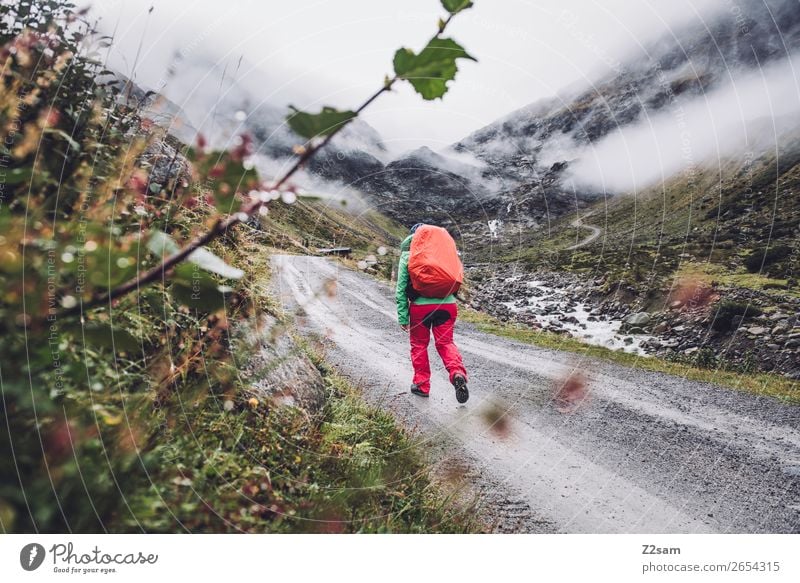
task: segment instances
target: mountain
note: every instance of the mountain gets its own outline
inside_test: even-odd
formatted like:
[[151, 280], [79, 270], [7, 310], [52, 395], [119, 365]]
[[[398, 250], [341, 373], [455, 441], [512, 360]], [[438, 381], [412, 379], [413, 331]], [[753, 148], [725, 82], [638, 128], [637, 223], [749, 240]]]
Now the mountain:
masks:
[[369, 193], [371, 199], [382, 211], [404, 224], [412, 224], [416, 222], [426, 222], [450, 225], [488, 213], [493, 216], [499, 201], [496, 195], [499, 186], [486, 175], [483, 165], [477, 166], [433, 151], [425, 146], [406, 154], [386, 165], [382, 172], [374, 174], [362, 181], [363, 188]]
[[[455, 227], [467, 244], [518, 245], [542, 228], [549, 234], [563, 216], [584, 212], [592, 205], [661, 182], [668, 182], [685, 170], [685, 155], [677, 137], [658, 131], [680, 124], [682, 115], [694, 129], [692, 169], [703, 178], [712, 166], [706, 163], [716, 155], [734, 158], [737, 152], [713, 150], [715, 137], [724, 146], [733, 141], [714, 124], [718, 110], [729, 116], [728, 125], [736, 125], [735, 104], [758, 84], [761, 75], [779, 63], [794, 65], [787, 57], [800, 47], [800, 14], [795, 0], [767, 0], [742, 3], [708, 21], [686, 25], [651, 43], [589, 87], [574, 87], [557, 96], [530, 104], [469, 135], [439, 153], [423, 147], [391, 161], [378, 133], [360, 119], [349, 126], [306, 166], [310, 175], [361, 192], [368, 203], [401, 223], [432, 222]], [[262, 104], [238, 123], [256, 137], [260, 153], [277, 160], [288, 160], [302, 141], [283, 124], [287, 110]], [[768, 125], [778, 115], [766, 108], [771, 98], [751, 97], [749, 102], [738, 102], [740, 110], [764, 118], [747, 121], [749, 131], [754, 125]], [[800, 118], [791, 108], [777, 125], [791, 133]], [[748, 142], [749, 158], [757, 157], [774, 143]], [[705, 104], [716, 109], [703, 124], [690, 117]], [[793, 77], [780, 70], [771, 74], [788, 84]], [[642, 143], [642, 135], [653, 130], [649, 143]], [[229, 119], [236, 109], [247, 110], [241, 106], [229, 109]]]
[[522, 166], [532, 180], [550, 169], [555, 162], [572, 162], [567, 156], [595, 143], [612, 133], [704, 95], [742, 71], [759, 69], [772, 61], [785, 57], [800, 46], [800, 14], [795, 0], [766, 0], [743, 4], [708, 23], [702, 22], [671, 33], [648, 46], [643, 57], [627, 61], [615, 72], [586, 89], [543, 100], [522, 108], [471, 134], [454, 145], [455, 150], [469, 153], [484, 160], [501, 173], [515, 173]]

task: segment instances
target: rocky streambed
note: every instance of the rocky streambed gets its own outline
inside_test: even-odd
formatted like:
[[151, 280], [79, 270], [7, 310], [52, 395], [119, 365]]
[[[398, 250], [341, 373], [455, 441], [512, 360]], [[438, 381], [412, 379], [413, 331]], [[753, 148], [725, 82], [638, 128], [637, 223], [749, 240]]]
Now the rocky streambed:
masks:
[[480, 267], [467, 270], [470, 293], [469, 303], [473, 308], [488, 313], [502, 321], [522, 323], [533, 328], [571, 336], [587, 343], [646, 356], [657, 356], [710, 368], [721, 366], [742, 371], [776, 372], [792, 378], [800, 378], [800, 301], [790, 297], [780, 298], [750, 289], [695, 285], [690, 289], [662, 289], [646, 307], [635, 300], [635, 290], [622, 290], [608, 285], [603, 276], [589, 277], [567, 272], [522, 272], [511, 267], [493, 268]]

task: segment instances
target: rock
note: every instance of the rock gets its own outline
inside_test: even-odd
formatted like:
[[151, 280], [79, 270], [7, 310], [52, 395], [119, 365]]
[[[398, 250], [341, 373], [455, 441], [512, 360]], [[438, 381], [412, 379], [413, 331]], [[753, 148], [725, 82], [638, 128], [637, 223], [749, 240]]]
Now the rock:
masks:
[[686, 355], [690, 355], [693, 354], [699, 350], [699, 348], [695, 346], [686, 349], [682, 352]]
[[767, 328], [760, 326], [754, 326], [749, 328], [748, 327], [747, 331], [749, 334], [758, 336], [763, 335], [768, 332]]
[[773, 336], [778, 335], [784, 334], [789, 331], [789, 327], [787, 325], [783, 324], [778, 324], [772, 329], [771, 333]]
[[[149, 180], [151, 185], [165, 186], [171, 180], [187, 183], [191, 181], [191, 165], [186, 157], [163, 139], [150, 144], [143, 153], [140, 160], [149, 170]], [[150, 191], [156, 195], [158, 190]]]
[[800, 339], [796, 338], [792, 339], [790, 339], [785, 342], [784, 347], [785, 348], [790, 349], [800, 347]]
[[668, 330], [669, 326], [666, 322], [662, 321], [657, 324], [652, 330], [653, 335], [654, 334], [662, 334]]
[[682, 307], [684, 303], [680, 300], [676, 300], [672, 302], [671, 302], [669, 306], [670, 309], [678, 309]]
[[271, 335], [270, 330], [282, 330], [282, 326], [273, 316], [266, 316], [264, 320], [264, 339], [274, 338], [274, 340], [262, 340], [259, 351], [253, 356], [251, 366], [244, 372], [251, 381], [251, 389], [255, 396], [261, 399], [274, 398], [282, 405], [299, 407], [311, 413], [319, 411], [326, 401], [326, 385], [318, 370], [304, 353], [296, 345], [291, 335], [283, 333]]
[[633, 326], [645, 326], [649, 324], [651, 320], [651, 316], [645, 312], [638, 312], [631, 315], [625, 318], [624, 323]]

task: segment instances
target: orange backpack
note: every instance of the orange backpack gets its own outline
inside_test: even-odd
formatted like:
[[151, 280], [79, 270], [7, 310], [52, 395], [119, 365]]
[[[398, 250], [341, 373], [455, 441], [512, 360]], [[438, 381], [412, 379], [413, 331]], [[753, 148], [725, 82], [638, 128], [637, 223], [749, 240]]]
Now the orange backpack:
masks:
[[422, 296], [430, 298], [444, 298], [457, 292], [463, 282], [463, 267], [457, 251], [455, 242], [446, 229], [431, 225], [422, 225], [415, 232], [411, 242], [408, 266], [409, 276], [414, 290]]

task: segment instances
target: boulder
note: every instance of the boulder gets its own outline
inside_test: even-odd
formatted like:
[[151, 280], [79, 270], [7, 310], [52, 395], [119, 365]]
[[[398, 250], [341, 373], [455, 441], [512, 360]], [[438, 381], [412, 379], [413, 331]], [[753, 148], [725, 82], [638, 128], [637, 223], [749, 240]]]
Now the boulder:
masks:
[[657, 325], [653, 327], [652, 332], [654, 334], [661, 334], [665, 333], [668, 329], [669, 327], [667, 323], [667, 322], [662, 321], [657, 324]]
[[646, 326], [651, 322], [651, 317], [648, 313], [644, 312], [639, 312], [630, 315], [624, 319], [624, 323], [630, 326], [634, 326], [641, 327]]
[[263, 333], [259, 332], [260, 348], [252, 358], [243, 372], [250, 385], [249, 390], [252, 395], [261, 399], [272, 399], [280, 406], [291, 406], [300, 408], [310, 413], [319, 412], [325, 403], [326, 395], [326, 385], [320, 373], [303, 350], [298, 347], [292, 335], [286, 332], [292, 327], [280, 322], [272, 316], [265, 316], [263, 322]]

